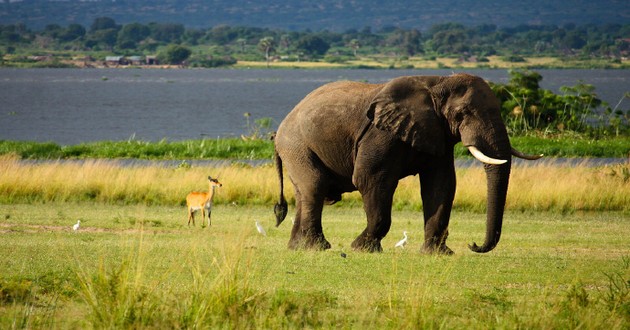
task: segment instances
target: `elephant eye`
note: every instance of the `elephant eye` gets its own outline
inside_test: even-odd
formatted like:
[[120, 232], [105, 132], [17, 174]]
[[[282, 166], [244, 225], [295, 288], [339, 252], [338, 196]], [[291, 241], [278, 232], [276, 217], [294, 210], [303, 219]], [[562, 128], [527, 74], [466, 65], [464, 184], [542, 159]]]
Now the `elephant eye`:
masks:
[[460, 111], [456, 112], [454, 119], [457, 122], [462, 122], [464, 118], [464, 113]]

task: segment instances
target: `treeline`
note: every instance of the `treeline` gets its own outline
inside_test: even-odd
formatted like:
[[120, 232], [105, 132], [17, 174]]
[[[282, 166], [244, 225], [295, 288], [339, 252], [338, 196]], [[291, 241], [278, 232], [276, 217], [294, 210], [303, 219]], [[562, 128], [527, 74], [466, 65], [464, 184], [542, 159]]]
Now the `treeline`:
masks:
[[329, 61], [342, 60], [359, 56], [385, 55], [402, 57], [421, 56], [429, 58], [438, 56], [474, 58], [483, 62], [485, 57], [493, 55], [503, 56], [513, 61], [519, 61], [524, 56], [569, 56], [589, 58], [608, 58], [614, 61], [619, 61], [630, 53], [630, 24], [582, 25], [566, 24], [562, 26], [548, 25], [524, 25], [502, 28], [489, 24], [470, 27], [455, 23], [437, 24], [424, 32], [414, 29], [404, 29], [388, 27], [375, 31], [368, 27], [361, 29], [351, 29], [341, 33], [326, 31], [290, 31], [251, 27], [231, 26], [217, 26], [206, 29], [186, 28], [183, 24], [165, 23], [142, 23], [117, 24], [112, 18], [100, 17], [87, 27], [77, 24], [65, 26], [50, 24], [41, 30], [33, 31], [22, 24], [0, 25], [0, 52], [7, 54], [28, 52], [32, 54], [55, 51], [80, 51], [105, 52], [121, 55], [155, 54], [166, 47], [175, 45], [186, 48], [191, 56], [201, 56], [205, 59], [214, 58], [249, 60], [262, 60], [280, 56], [284, 60], [324, 59]]

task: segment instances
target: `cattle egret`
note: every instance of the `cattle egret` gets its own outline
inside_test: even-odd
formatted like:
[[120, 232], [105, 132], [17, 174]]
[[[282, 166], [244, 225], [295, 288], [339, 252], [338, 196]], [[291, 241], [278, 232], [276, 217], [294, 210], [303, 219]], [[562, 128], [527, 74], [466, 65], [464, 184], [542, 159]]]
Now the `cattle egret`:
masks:
[[407, 236], [407, 231], [403, 231], [404, 238], [400, 240], [400, 241], [396, 243], [395, 247], [399, 247], [404, 248], [405, 244], [406, 245], [408, 237]]
[[264, 228], [262, 226], [258, 221], [255, 222], [258, 232], [263, 235], [266, 236], [266, 232]]
[[73, 231], [77, 232], [80, 226], [80, 222], [82, 221], [78, 220], [76, 224], [74, 224], [72, 228], [73, 228]]

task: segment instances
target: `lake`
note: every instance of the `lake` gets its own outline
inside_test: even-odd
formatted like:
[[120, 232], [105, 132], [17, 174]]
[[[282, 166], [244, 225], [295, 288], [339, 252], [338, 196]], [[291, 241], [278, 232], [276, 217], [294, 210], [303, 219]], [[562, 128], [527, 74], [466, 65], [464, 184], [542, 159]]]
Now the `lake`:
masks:
[[[493, 82], [506, 83], [509, 77], [506, 70], [338, 70], [192, 69], [0, 69], [0, 140], [49, 141], [64, 145], [103, 140], [126, 140], [131, 138], [146, 141], [200, 139], [206, 137], [233, 137], [248, 133], [246, 113], [251, 114], [249, 121], [261, 118], [273, 118], [273, 130], [298, 101], [314, 89], [326, 83], [343, 79], [365, 81], [373, 83], [384, 82], [398, 76], [409, 75], [449, 75], [456, 71], [475, 74]], [[580, 82], [594, 85], [599, 97], [614, 107], [621, 101], [619, 108], [625, 110], [630, 109], [630, 100], [621, 98], [630, 90], [630, 70], [535, 70], [543, 76], [541, 87], [557, 92], [561, 86], [572, 86]]]

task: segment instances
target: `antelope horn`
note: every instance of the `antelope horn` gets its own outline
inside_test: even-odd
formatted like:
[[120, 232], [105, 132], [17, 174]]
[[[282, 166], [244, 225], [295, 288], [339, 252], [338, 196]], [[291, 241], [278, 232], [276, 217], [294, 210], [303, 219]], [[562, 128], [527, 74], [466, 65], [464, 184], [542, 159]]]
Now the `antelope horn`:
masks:
[[474, 146], [467, 146], [468, 149], [475, 158], [484, 163], [494, 165], [499, 165], [503, 164], [507, 162], [507, 160], [494, 159], [494, 158], [489, 157], [484, 154]]
[[525, 154], [518, 150], [514, 148], [511, 148], [511, 152], [513, 156], [524, 159], [529, 160], [536, 160], [541, 158], [545, 155], [544, 154], [536, 155], [531, 155]]

